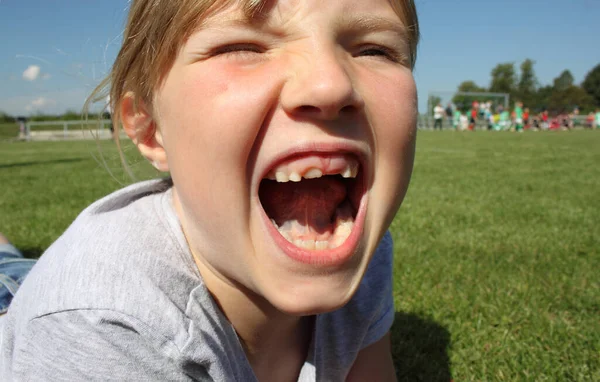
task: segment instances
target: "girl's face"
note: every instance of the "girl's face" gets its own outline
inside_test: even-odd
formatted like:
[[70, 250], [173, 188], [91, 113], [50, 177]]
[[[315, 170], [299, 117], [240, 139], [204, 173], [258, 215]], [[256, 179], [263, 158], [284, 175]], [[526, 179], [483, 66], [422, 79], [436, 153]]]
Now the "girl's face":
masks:
[[236, 6], [215, 12], [187, 40], [154, 98], [155, 118], [161, 132], [169, 170], [174, 181], [174, 203], [187, 238], [205, 279], [218, 280], [208, 287], [218, 296], [230, 287], [263, 297], [278, 310], [292, 314], [311, 314], [335, 309], [346, 303], [355, 291], [378, 243], [405, 195], [413, 164], [416, 127], [416, 90], [411, 70], [404, 25], [387, 0], [277, 0], [257, 20], [248, 20]]

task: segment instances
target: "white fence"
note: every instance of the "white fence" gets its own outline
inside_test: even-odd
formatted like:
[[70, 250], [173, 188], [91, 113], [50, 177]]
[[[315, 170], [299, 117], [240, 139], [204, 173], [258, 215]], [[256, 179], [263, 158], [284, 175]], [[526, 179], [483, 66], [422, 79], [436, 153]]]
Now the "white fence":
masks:
[[90, 120], [68, 121], [50, 121], [40, 122], [32, 121], [21, 124], [20, 129], [19, 138], [27, 141], [46, 140], [78, 140], [101, 139], [112, 139], [112, 133], [111, 129], [112, 123], [109, 119], [97, 120], [92, 119]]

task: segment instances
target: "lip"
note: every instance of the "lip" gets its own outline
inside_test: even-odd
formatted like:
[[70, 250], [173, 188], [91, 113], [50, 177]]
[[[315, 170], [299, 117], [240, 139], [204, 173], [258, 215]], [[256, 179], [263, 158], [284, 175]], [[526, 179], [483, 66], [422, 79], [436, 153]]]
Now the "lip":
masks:
[[[294, 148], [274, 157], [265, 168], [257, 182], [255, 189], [256, 200], [260, 206], [263, 223], [278, 248], [289, 258], [299, 263], [320, 268], [333, 268], [342, 266], [353, 258], [360, 243], [364, 227], [368, 200], [367, 185], [370, 168], [366, 166], [366, 153], [359, 146], [345, 143], [328, 144], [310, 143], [312, 144]], [[355, 219], [352, 231], [347, 239], [339, 246], [333, 249], [321, 250], [309, 250], [295, 246], [283, 237], [272, 223], [261, 204], [258, 194], [258, 188], [262, 179], [267, 175], [270, 170], [279, 164], [292, 158], [311, 154], [319, 155], [340, 154], [352, 154], [358, 158], [360, 165], [360, 172], [357, 178], [358, 182], [357, 186], [362, 194]]]

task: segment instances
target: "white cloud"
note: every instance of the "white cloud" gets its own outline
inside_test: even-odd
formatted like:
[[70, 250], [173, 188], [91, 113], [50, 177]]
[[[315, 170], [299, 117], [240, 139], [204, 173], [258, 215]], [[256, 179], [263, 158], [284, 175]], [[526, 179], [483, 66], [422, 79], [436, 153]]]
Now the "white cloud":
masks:
[[28, 111], [33, 111], [37, 110], [42, 111], [42, 110], [56, 105], [56, 101], [55, 100], [44, 97], [40, 97], [33, 99], [29, 104], [24, 107]]
[[35, 65], [30, 65], [23, 73], [23, 79], [24, 79], [28, 81], [35, 81], [38, 77], [40, 73], [41, 69], [39, 66]]

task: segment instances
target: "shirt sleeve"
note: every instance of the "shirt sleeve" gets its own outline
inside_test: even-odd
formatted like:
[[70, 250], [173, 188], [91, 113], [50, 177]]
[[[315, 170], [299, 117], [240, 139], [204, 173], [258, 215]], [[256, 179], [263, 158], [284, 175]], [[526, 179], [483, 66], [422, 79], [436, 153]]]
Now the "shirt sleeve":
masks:
[[95, 310], [72, 310], [43, 316], [33, 319], [23, 328], [24, 332], [17, 341], [13, 355], [12, 380], [93, 381], [146, 381], [153, 380], [176, 381], [207, 380], [201, 376], [189, 377], [182, 369], [178, 360], [179, 351], [172, 342], [155, 335], [149, 328], [134, 318], [113, 311]]
[[364, 290], [370, 293], [362, 298], [372, 299], [376, 296], [369, 326], [361, 347], [363, 349], [381, 339], [390, 330], [394, 320], [395, 315], [393, 295], [393, 241], [391, 235], [388, 230], [385, 234], [381, 241], [367, 270], [363, 283]]

